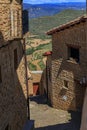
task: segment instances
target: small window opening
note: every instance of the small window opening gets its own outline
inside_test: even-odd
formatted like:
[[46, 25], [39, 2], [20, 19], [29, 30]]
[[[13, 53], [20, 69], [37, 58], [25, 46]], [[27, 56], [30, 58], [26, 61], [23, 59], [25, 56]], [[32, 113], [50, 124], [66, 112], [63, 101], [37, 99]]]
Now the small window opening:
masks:
[[74, 61], [79, 62], [79, 48], [68, 47], [70, 48], [68, 48], [69, 54], [69, 60], [76, 60]]
[[68, 81], [64, 80], [64, 87], [68, 88]]
[[2, 83], [2, 76], [1, 69], [1, 65], [0, 67], [0, 83]]
[[15, 49], [14, 52], [14, 69], [16, 70], [18, 66], [18, 60], [17, 53], [17, 49]]

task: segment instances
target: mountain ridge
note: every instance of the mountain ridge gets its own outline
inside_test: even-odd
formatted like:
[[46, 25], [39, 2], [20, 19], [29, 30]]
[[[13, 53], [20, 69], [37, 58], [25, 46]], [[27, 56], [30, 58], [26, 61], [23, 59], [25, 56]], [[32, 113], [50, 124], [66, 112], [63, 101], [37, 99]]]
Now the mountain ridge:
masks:
[[74, 2], [70, 2], [68, 3], [59, 3], [55, 4], [57, 3], [50, 4], [52, 3], [48, 4], [47, 3], [45, 4], [33, 4], [35, 5], [31, 4], [25, 4], [24, 2], [23, 7], [23, 8], [29, 11], [29, 17], [30, 19], [35, 18], [37, 18], [45, 16], [52, 16], [58, 13], [59, 13], [64, 10], [67, 9], [82, 10], [84, 11], [86, 7], [86, 4], [83, 2], [76, 2], [78, 3]]

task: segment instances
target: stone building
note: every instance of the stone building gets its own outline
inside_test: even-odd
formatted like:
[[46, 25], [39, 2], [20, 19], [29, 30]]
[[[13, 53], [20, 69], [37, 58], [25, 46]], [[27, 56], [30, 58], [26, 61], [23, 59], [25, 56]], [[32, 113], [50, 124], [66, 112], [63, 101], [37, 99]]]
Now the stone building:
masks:
[[[28, 74], [29, 79], [28, 77], [29, 81], [28, 79], [29, 89], [29, 95], [32, 96], [41, 95], [41, 89], [40, 91], [41, 87], [41, 79], [43, 71], [31, 71], [30, 74]], [[30, 76], [30, 77], [29, 78], [29, 76]]]
[[51, 65], [51, 85], [48, 86], [49, 90], [48, 92], [50, 96], [50, 100], [53, 107], [66, 110], [76, 110], [82, 108], [84, 97], [87, 81], [87, 18], [86, 16], [82, 16], [72, 21], [53, 29], [48, 31], [47, 33], [48, 35], [52, 35], [52, 56], [50, 65]]
[[27, 111], [26, 94], [25, 75], [25, 66], [23, 53], [22, 34], [22, 0], [0, 0], [0, 130], [22, 130], [23, 127], [27, 119]]
[[51, 64], [52, 52], [50, 51], [46, 52], [42, 55], [45, 57], [46, 57], [46, 67], [43, 72], [42, 79], [42, 83], [41, 92], [42, 94], [46, 94], [47, 96], [47, 100], [48, 98], [50, 102], [51, 100], [51, 89], [50, 91], [51, 85], [51, 70], [52, 72], [51, 68]]

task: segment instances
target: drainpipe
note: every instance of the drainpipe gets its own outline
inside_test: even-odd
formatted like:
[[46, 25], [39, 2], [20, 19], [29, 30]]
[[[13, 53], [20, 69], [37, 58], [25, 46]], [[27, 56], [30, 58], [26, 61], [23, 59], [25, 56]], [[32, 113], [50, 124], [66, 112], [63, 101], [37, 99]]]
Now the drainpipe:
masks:
[[23, 40], [24, 50], [24, 54], [25, 66], [25, 73], [26, 83], [27, 95], [27, 117], [29, 121], [30, 119], [30, 109], [29, 104], [30, 106], [29, 97], [29, 92], [28, 79], [28, 75], [27, 71], [28, 73], [27, 67], [27, 63], [26, 52], [26, 48], [25, 37]]

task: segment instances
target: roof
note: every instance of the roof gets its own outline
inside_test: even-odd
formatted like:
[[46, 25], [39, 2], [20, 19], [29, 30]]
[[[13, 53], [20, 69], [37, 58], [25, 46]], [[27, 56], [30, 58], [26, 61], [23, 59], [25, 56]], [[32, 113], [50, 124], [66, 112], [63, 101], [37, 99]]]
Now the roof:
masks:
[[65, 24], [59, 26], [50, 30], [45, 34], [50, 35], [51, 35], [56, 32], [59, 32], [66, 29], [71, 27], [77, 24], [80, 24], [82, 22], [86, 22], [87, 16], [80, 16], [82, 17], [78, 17], [78, 18], [71, 21]]
[[43, 56], [47, 56], [52, 54], [52, 51], [47, 51], [49, 52], [45, 52], [43, 55]]

